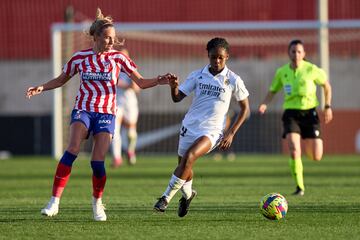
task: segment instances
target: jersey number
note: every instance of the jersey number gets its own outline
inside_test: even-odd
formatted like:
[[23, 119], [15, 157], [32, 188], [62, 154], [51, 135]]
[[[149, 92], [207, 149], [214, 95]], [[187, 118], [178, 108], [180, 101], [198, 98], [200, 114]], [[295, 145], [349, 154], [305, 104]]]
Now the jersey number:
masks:
[[183, 125], [180, 132], [180, 136], [184, 137], [187, 131], [187, 127], [186, 129]]

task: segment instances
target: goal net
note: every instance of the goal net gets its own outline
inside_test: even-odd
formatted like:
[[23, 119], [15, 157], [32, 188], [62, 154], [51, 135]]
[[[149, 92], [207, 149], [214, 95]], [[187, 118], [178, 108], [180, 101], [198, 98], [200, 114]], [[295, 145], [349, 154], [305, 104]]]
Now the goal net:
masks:
[[[137, 65], [140, 73], [145, 77], [152, 77], [169, 72], [175, 73], [183, 82], [189, 73], [208, 64], [206, 44], [213, 37], [223, 37], [227, 39], [230, 45], [230, 57], [227, 66], [242, 77], [250, 93], [251, 118], [238, 133], [232, 147], [232, 151], [236, 152], [265, 153], [274, 153], [281, 152], [281, 135], [282, 93], [279, 93], [269, 107], [268, 113], [263, 116], [257, 115], [257, 107], [266, 94], [276, 68], [288, 62], [287, 47], [290, 40], [297, 38], [302, 39], [305, 43], [307, 59], [319, 65], [319, 23], [314, 21], [306, 22], [226, 23], [130, 24], [115, 24], [119, 38], [125, 39], [125, 47], [130, 50], [131, 57]], [[180, 103], [173, 103], [170, 96], [169, 86], [160, 86], [154, 88], [142, 90], [138, 96], [140, 111], [138, 126], [138, 141], [137, 150], [141, 153], [176, 153], [177, 148], [179, 124], [190, 105], [192, 97], [188, 97]], [[55, 24], [52, 31], [53, 51], [53, 68], [55, 77], [59, 74], [63, 65], [75, 51], [91, 47], [93, 41], [84, 33], [88, 28], [89, 24]], [[56, 90], [54, 100], [54, 156], [61, 154], [68, 141], [69, 115], [73, 107], [76, 93], [79, 87], [79, 78], [75, 76], [62, 88]], [[344, 61], [355, 54], [359, 54], [359, 47], [360, 31], [357, 23], [346, 27], [335, 24], [329, 31], [330, 56], [333, 64]], [[342, 88], [347, 87], [348, 91], [354, 91], [351, 84], [359, 84], [352, 81], [353, 76], [341, 76]], [[238, 105], [232, 103], [231, 108], [236, 114], [239, 110]], [[353, 99], [354, 102], [347, 103], [346, 107], [356, 106], [358, 99]], [[88, 145], [84, 145], [83, 151], [91, 151]]]

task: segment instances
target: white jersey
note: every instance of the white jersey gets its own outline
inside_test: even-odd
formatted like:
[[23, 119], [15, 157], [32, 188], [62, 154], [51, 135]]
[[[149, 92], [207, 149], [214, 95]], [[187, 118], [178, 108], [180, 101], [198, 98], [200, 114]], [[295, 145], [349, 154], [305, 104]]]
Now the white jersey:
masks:
[[226, 115], [233, 95], [237, 101], [245, 100], [249, 95], [248, 91], [245, 86], [243, 81], [240, 77], [225, 66], [222, 72], [214, 76], [209, 71], [209, 64], [203, 68], [192, 72], [185, 81], [185, 82], [180, 85], [179, 90], [188, 96], [194, 91], [194, 95], [192, 103], [187, 113], [184, 118], [182, 123], [184, 127], [192, 131], [197, 131], [205, 134], [212, 132], [222, 132], [225, 126], [226, 120]]

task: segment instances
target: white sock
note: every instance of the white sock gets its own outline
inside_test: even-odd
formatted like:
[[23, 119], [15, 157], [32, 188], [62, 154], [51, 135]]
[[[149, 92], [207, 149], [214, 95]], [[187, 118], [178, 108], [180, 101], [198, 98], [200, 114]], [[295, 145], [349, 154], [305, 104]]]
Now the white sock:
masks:
[[92, 197], [93, 199], [93, 204], [96, 204], [94, 205], [98, 204], [102, 204], [102, 198], [98, 198]]
[[185, 182], [181, 188], [182, 195], [185, 199], [189, 199], [191, 197], [192, 193], [192, 184], [193, 180], [192, 180]]
[[133, 152], [135, 152], [136, 148], [137, 137], [137, 133], [136, 128], [129, 128], [128, 131], [127, 135], [128, 137], [128, 151]]
[[60, 199], [61, 198], [57, 197], [52, 196], [50, 200], [50, 202], [54, 203], [59, 204], [60, 200]]
[[169, 184], [166, 190], [162, 195], [166, 197], [166, 201], [169, 203], [178, 190], [181, 188], [186, 181], [187, 180], [183, 180], [177, 177], [173, 174], [169, 182]]

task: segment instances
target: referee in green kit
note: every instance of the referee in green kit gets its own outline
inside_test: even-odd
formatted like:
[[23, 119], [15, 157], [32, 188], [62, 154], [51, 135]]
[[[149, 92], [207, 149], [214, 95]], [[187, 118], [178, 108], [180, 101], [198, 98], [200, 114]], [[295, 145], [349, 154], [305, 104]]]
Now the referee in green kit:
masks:
[[258, 110], [260, 114], [264, 114], [267, 108], [267, 104], [270, 103], [276, 93], [283, 88], [284, 92], [284, 101], [283, 105], [284, 111], [282, 118], [284, 132], [283, 136], [287, 141], [290, 154], [289, 164], [292, 175], [296, 183], [296, 190], [293, 195], [303, 196], [305, 190], [303, 176], [303, 167], [301, 157], [301, 141], [300, 137], [304, 140], [306, 153], [309, 158], [315, 161], [320, 161], [323, 154], [323, 143], [321, 136], [320, 122], [316, 108], [319, 104], [316, 94], [316, 86], [319, 85], [324, 89], [325, 102], [324, 113], [325, 124], [329, 123], [333, 117], [331, 106], [331, 97], [332, 95], [331, 86], [324, 71], [315, 65], [305, 60], [304, 43], [300, 40], [293, 40], [289, 43], [288, 52], [290, 62], [277, 69], [268, 93], [263, 101], [260, 105]]

